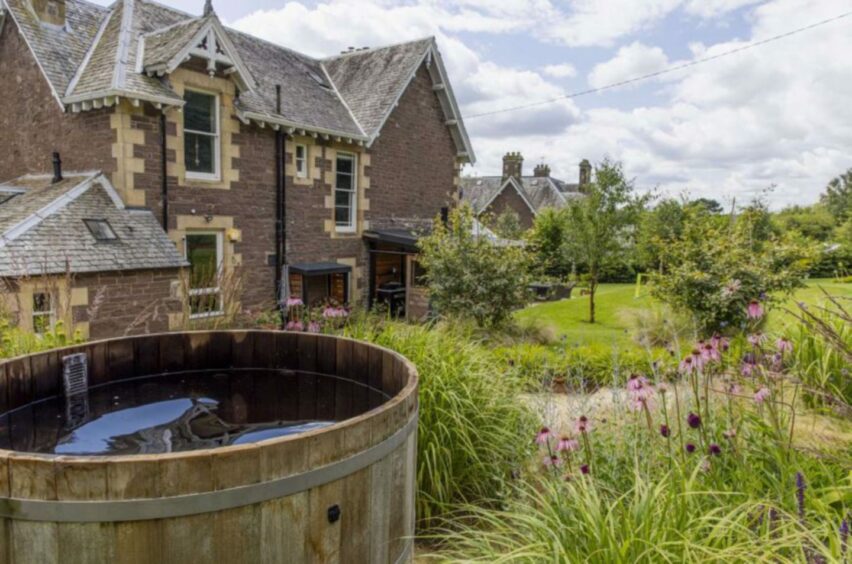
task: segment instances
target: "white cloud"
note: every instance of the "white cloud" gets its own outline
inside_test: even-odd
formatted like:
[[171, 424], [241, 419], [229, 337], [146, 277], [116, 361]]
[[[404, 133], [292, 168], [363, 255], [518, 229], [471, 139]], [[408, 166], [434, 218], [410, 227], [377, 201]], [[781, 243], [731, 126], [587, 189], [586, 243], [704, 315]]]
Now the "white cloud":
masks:
[[543, 31], [544, 35], [554, 41], [571, 46], [589, 46], [612, 45], [618, 38], [635, 33], [659, 21], [678, 7], [682, 0], [608, 0], [604, 2], [597, 0], [575, 0], [571, 5], [573, 11], [554, 19], [552, 14], [547, 20], [542, 20], [545, 25]]
[[718, 17], [728, 12], [763, 2], [765, 0], [688, 0], [684, 8], [686, 12], [704, 18], [713, 18]]
[[668, 59], [661, 48], [648, 46], [637, 41], [627, 46], [621, 47], [613, 58], [594, 67], [588, 77], [588, 83], [594, 88], [598, 88], [621, 81], [664, 69], [668, 64]]
[[574, 65], [567, 63], [560, 64], [548, 65], [541, 69], [545, 75], [557, 78], [570, 78], [577, 75], [577, 70]]

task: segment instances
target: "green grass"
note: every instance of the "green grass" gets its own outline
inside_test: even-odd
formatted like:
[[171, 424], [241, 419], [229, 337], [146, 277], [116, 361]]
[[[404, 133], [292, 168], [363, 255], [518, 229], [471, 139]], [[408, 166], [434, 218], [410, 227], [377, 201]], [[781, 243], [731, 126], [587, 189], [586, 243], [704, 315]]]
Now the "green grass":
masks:
[[[578, 291], [571, 300], [531, 305], [517, 313], [516, 318], [521, 322], [530, 322], [550, 327], [560, 336], [565, 336], [569, 344], [604, 344], [620, 346], [630, 345], [632, 341], [628, 331], [627, 313], [632, 309], [637, 310], [651, 307], [658, 303], [649, 294], [647, 288], [643, 288], [640, 298], [635, 298], [635, 284], [602, 284], [596, 296], [597, 323], [588, 324], [589, 300], [587, 296], [580, 296]], [[829, 280], [814, 280], [782, 304], [791, 309], [800, 301], [810, 304], [819, 304], [825, 300], [819, 285], [833, 295], [852, 297], [852, 284], [844, 284]], [[776, 311], [770, 315], [770, 329], [781, 330], [791, 320], [784, 312]]]

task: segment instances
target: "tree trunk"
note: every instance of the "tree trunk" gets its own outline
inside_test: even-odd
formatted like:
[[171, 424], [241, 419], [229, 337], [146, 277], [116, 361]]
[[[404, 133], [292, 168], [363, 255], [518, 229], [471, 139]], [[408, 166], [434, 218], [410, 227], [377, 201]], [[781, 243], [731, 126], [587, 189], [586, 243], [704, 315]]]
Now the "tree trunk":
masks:
[[592, 274], [590, 280], [590, 323], [593, 324], [595, 323], [595, 295], [597, 287], [597, 278], [596, 274]]

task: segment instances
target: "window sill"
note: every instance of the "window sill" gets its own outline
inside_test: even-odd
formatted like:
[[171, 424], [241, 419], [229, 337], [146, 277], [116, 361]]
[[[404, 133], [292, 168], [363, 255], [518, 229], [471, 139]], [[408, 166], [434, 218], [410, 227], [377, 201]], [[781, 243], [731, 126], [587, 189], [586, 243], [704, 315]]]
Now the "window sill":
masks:
[[201, 320], [214, 318], [219, 317], [223, 317], [226, 313], [222, 311], [216, 312], [211, 312], [196, 314], [190, 314], [189, 319], [192, 320]]
[[208, 183], [217, 183], [221, 182], [221, 174], [215, 174], [193, 173], [187, 171], [185, 174], [185, 180], [190, 181]]

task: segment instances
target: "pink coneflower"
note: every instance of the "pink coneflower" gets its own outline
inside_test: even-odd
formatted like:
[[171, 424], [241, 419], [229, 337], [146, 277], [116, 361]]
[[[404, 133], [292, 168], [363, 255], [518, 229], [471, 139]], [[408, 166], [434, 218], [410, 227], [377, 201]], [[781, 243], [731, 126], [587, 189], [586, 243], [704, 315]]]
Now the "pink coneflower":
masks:
[[289, 309], [289, 307], [294, 307], [303, 306], [304, 304], [302, 300], [302, 299], [295, 297], [291, 297], [286, 300], [286, 305]]
[[697, 414], [693, 412], [690, 412], [687, 417], [687, 422], [689, 426], [693, 429], [698, 429], [701, 425], [701, 417]]
[[578, 417], [574, 425], [574, 429], [576, 433], [581, 434], [586, 433], [590, 431], [592, 427], [590, 420], [585, 415], [581, 415], [583, 416]]
[[714, 347], [711, 343], [706, 343], [701, 349], [702, 359], [706, 362], [717, 362], [721, 360], [721, 355], [718, 349]]
[[757, 332], [753, 334], [751, 334], [746, 338], [751, 345], [756, 347], [762, 345], [765, 341], [765, 336], [761, 332]]
[[679, 365], [679, 371], [684, 375], [689, 375], [695, 372], [697, 368], [692, 356], [688, 356], [683, 359]]
[[312, 333], [320, 333], [321, 331], [321, 327], [320, 323], [316, 321], [311, 321], [313, 322], [310, 322], [307, 328], [307, 332]]
[[761, 404], [770, 397], [771, 393], [769, 389], [765, 387], [762, 387], [754, 393], [753, 398], [756, 404]]
[[626, 386], [629, 391], [633, 392], [641, 390], [648, 385], [648, 380], [643, 376], [635, 374], [632, 374], [629, 379]]
[[573, 452], [579, 450], [580, 446], [578, 440], [568, 437], [562, 437], [557, 444], [556, 449], [557, 452]]
[[305, 327], [301, 321], [295, 320], [287, 323], [284, 330], [299, 332], [304, 331]]
[[654, 388], [650, 384], [646, 377], [634, 374], [630, 378], [627, 384], [627, 388], [629, 392], [635, 410], [640, 410], [646, 405], [650, 404], [654, 392]]
[[741, 287], [741, 281], [736, 279], [729, 283], [723, 288], [722, 293], [723, 297], [731, 297], [739, 291]]
[[701, 371], [706, 363], [704, 359], [700, 350], [697, 348], [692, 350], [691, 357], [696, 370]]
[[562, 464], [562, 460], [556, 455], [550, 456], [544, 456], [543, 461], [544, 466], [548, 466], [557, 467]]
[[783, 355], [784, 354], [793, 351], [793, 345], [791, 341], [784, 337], [780, 337], [776, 342], [776, 347], [778, 352]]
[[749, 319], [761, 319], [764, 315], [764, 309], [760, 301], [756, 300], [751, 300], [747, 308], [747, 315]]
[[753, 375], [757, 368], [756, 364], [749, 362], [744, 362], [741, 367], [741, 374], [744, 376], [749, 377]]
[[547, 427], [543, 427], [536, 436], [535, 442], [540, 445], [547, 444], [554, 436], [550, 429]]

